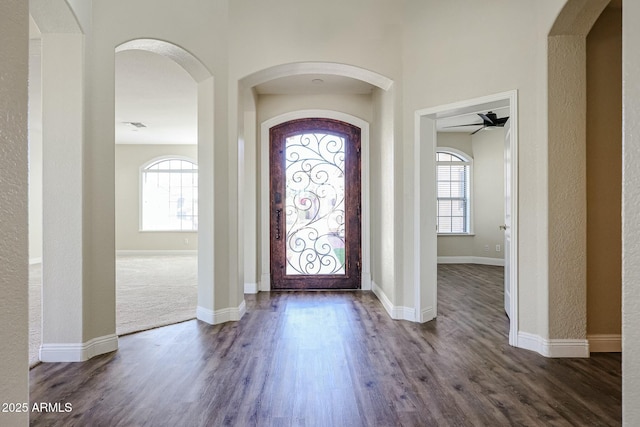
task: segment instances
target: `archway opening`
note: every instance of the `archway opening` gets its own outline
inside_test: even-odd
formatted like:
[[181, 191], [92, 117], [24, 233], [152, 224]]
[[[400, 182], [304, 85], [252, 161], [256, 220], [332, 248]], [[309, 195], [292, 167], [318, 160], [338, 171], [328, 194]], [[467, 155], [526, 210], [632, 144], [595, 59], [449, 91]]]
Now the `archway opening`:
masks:
[[177, 62], [175, 52], [180, 52], [179, 48], [164, 42], [134, 41], [117, 47], [115, 57], [115, 231], [116, 257], [116, 334], [122, 335], [195, 318], [198, 301], [199, 170], [198, 165], [198, 83], [182, 64]]
[[[245, 291], [251, 293], [270, 289], [268, 230], [268, 179], [264, 172], [268, 166], [265, 145], [270, 127], [290, 120], [314, 117], [332, 118], [353, 124], [363, 129], [362, 168], [362, 210], [363, 216], [362, 289], [374, 289], [388, 303], [384, 306], [395, 319], [401, 311], [392, 306], [398, 301], [397, 295], [401, 292], [394, 284], [394, 246], [387, 243], [394, 240], [393, 184], [395, 172], [393, 162], [395, 148], [393, 126], [394, 97], [392, 81], [384, 76], [354, 66], [332, 63], [294, 63], [273, 67], [247, 76], [239, 82], [239, 130], [243, 144], [239, 170], [244, 171], [240, 200], [244, 206], [240, 240], [244, 246], [244, 269]], [[378, 191], [369, 195], [369, 187], [375, 185]], [[375, 168], [369, 167], [375, 161]]]

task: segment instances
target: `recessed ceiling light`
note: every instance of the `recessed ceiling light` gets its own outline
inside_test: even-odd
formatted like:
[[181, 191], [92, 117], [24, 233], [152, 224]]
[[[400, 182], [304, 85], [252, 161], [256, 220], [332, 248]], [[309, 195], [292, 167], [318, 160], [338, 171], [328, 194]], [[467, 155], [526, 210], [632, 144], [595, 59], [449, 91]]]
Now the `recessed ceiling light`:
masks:
[[313, 79], [312, 82], [314, 84], [320, 84], [324, 83], [324, 80], [319, 78], [315, 78], [317, 79]]

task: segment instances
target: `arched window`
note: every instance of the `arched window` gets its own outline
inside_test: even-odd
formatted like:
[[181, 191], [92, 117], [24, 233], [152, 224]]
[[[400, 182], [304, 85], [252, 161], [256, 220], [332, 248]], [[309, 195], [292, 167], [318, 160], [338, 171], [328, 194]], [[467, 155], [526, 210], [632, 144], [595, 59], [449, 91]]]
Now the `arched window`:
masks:
[[457, 150], [439, 147], [436, 152], [437, 180], [437, 234], [471, 234], [471, 158]]
[[189, 160], [177, 158], [167, 158], [150, 163], [141, 169], [141, 231], [196, 231], [198, 227], [197, 215], [198, 211], [198, 171], [197, 164]]

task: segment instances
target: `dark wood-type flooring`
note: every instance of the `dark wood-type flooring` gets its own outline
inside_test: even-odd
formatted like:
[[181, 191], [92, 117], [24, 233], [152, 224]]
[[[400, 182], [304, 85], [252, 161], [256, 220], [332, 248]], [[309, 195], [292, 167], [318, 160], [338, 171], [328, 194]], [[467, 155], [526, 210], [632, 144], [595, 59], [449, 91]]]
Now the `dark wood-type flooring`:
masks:
[[459, 265], [439, 266], [439, 315], [437, 320], [424, 324], [391, 320], [376, 297], [370, 292], [273, 292], [246, 296], [248, 312], [241, 321], [212, 326], [194, 320], [120, 338], [120, 350], [82, 363], [40, 364], [31, 370], [31, 402], [72, 403], [70, 413], [31, 413], [31, 425], [82, 426], [453, 426], [613, 426], [621, 424], [621, 356], [617, 354], [593, 354], [590, 359], [548, 359], [529, 351], [509, 347], [507, 338], [508, 322], [502, 309], [502, 267]]

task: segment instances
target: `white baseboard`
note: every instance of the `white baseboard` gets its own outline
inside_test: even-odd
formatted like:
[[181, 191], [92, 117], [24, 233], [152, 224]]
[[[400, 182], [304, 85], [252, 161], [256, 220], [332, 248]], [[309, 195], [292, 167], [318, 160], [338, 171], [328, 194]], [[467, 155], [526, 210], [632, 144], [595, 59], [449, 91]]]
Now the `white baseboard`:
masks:
[[80, 362], [88, 360], [96, 356], [118, 350], [118, 336], [114, 334], [101, 337], [95, 338], [85, 343], [43, 344], [40, 346], [39, 357], [42, 362]]
[[622, 336], [619, 334], [595, 334], [591, 335], [587, 335], [587, 339], [589, 343], [589, 348], [590, 352], [595, 353], [600, 353], [604, 352], [613, 353], [617, 353], [622, 352]]
[[196, 314], [197, 319], [212, 325], [233, 321], [239, 321], [246, 312], [246, 304], [244, 299], [239, 306], [234, 308], [234, 307], [222, 309], [214, 311], [198, 306]]
[[421, 311], [419, 322], [423, 323], [427, 322], [436, 318], [436, 313], [433, 307], [427, 307]]
[[116, 250], [116, 256], [148, 256], [163, 255], [167, 256], [186, 255], [197, 255], [198, 251], [196, 250]]
[[383, 306], [391, 318], [395, 320], [403, 320], [416, 321], [415, 309], [408, 307], [394, 306], [390, 300], [381, 288], [376, 283], [372, 281], [372, 290], [381, 302]]
[[42, 258], [40, 257], [36, 257], [38, 258], [30, 258], [29, 261], [29, 265], [40, 264], [42, 263]]
[[244, 286], [244, 293], [247, 294], [257, 294], [258, 292], [259, 287], [257, 283], [245, 283]]
[[534, 351], [546, 357], [555, 358], [589, 358], [589, 341], [585, 339], [545, 339], [536, 335], [524, 332], [518, 332], [518, 338], [517, 347], [529, 350]]
[[504, 266], [504, 259], [502, 258], [478, 257], [472, 256], [437, 256], [437, 264], [476, 264], [498, 266]]

